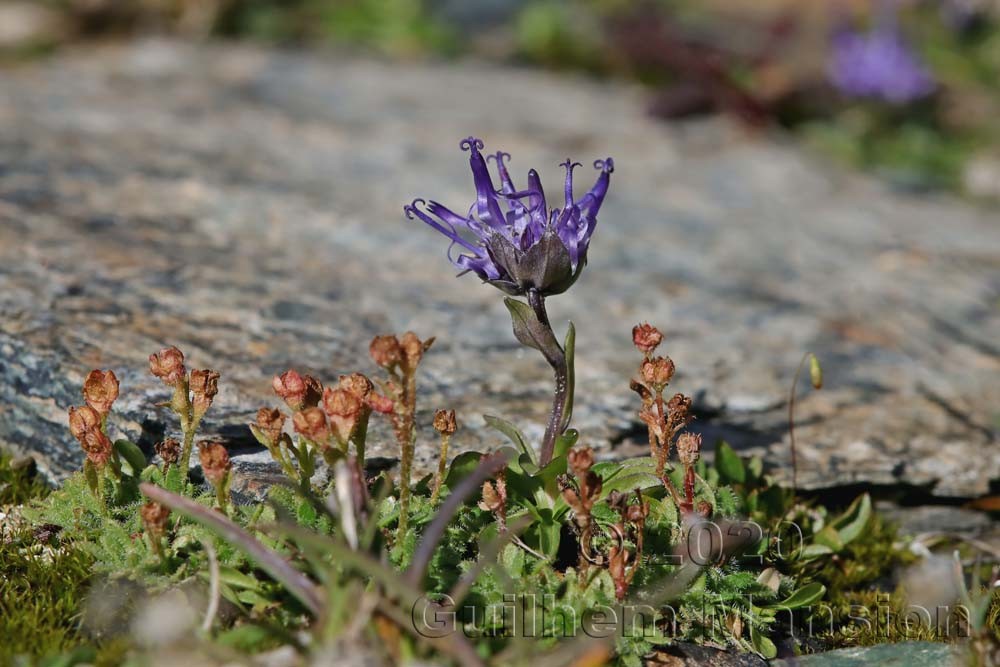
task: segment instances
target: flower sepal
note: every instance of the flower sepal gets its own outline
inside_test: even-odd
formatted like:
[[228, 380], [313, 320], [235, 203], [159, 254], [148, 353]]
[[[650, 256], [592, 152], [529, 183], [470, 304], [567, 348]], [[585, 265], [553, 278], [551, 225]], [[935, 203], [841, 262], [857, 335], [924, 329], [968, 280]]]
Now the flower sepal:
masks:
[[509, 279], [503, 278], [485, 281], [511, 295], [522, 295], [532, 288], [546, 296], [560, 294], [564, 292], [575, 282], [583, 267], [584, 261], [580, 263], [574, 271], [568, 249], [555, 231], [549, 228], [538, 242], [533, 245], [526, 251], [522, 251], [501, 234], [494, 234], [486, 244], [490, 257], [498, 267], [502, 268]]

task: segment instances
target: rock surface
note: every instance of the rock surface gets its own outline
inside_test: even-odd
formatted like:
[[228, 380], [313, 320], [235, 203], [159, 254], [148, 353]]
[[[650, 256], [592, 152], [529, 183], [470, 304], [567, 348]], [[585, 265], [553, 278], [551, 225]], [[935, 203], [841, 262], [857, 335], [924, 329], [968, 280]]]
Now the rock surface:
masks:
[[868, 647], [850, 648], [771, 662], [772, 667], [867, 667], [877, 665], [884, 667], [961, 667], [970, 663], [969, 657], [962, 646], [958, 645], [926, 642], [905, 642], [896, 644], [885, 644]]
[[[665, 351], [678, 363], [674, 389], [693, 395], [708, 442], [724, 436], [739, 450], [767, 452], [767, 462], [786, 470], [789, 459], [786, 400], [793, 373], [804, 351], [814, 351], [824, 363], [826, 387], [802, 392], [797, 408], [800, 484], [813, 487], [853, 483], [926, 485], [943, 495], [982, 495], [1000, 475], [996, 429], [1000, 391], [1000, 229], [995, 215], [948, 199], [899, 195], [869, 180], [831, 170], [779, 137], [746, 135], [723, 120], [671, 126], [647, 117], [642, 91], [631, 87], [479, 65], [407, 65], [226, 47], [147, 42], [75, 52], [0, 73], [0, 445], [36, 453], [44, 470], [56, 478], [79, 465], [80, 454], [66, 427], [65, 409], [79, 400], [80, 382], [91, 367], [114, 368], [123, 385], [112, 428], [149, 446], [177, 426], [155, 404], [169, 393], [146, 372], [146, 355], [169, 343], [185, 349], [192, 365], [222, 371], [221, 392], [204, 431], [221, 435], [250, 463], [263, 461], [244, 426], [260, 405], [274, 405], [268, 378], [292, 365], [326, 379], [354, 369], [374, 372], [365, 352], [372, 334], [410, 329], [439, 338], [423, 372], [419, 458], [425, 468], [435, 455], [430, 420], [434, 408], [454, 407], [464, 421], [454, 449], [491, 449], [502, 440], [483, 426], [480, 413], [503, 414], [540, 438], [550, 379], [545, 362], [515, 345], [500, 294], [469, 276], [455, 280], [441, 237], [419, 223], [403, 220], [401, 206], [420, 195], [460, 208], [472, 202], [471, 179], [457, 141], [473, 133], [512, 154], [516, 181], [535, 165], [552, 192], [562, 183], [558, 164], [567, 154], [585, 163], [612, 154], [618, 166], [583, 277], [568, 294], [549, 300], [554, 322], [577, 321], [577, 428], [608, 457], [643, 453], [627, 379], [639, 360], [629, 341], [631, 324], [648, 319], [666, 331]], [[395, 448], [380, 443], [373, 453], [391, 457]]]

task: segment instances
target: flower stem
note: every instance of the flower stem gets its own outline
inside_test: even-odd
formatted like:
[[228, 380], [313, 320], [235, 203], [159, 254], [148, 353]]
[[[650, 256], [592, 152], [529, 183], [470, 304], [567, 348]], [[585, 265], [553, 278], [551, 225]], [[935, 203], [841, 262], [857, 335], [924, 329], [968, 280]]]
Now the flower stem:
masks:
[[192, 408], [189, 393], [189, 386], [186, 376], [176, 384], [171, 402], [171, 408], [178, 415], [183, 436], [183, 444], [181, 453], [178, 463], [185, 478], [189, 474], [190, 462], [197, 426], [197, 422], [193, 419]]
[[438, 466], [433, 488], [431, 499], [432, 505], [436, 505], [439, 497], [441, 487], [445, 476], [447, 463], [448, 452], [450, 440], [450, 435], [446, 434], [442, 434], [441, 439]]
[[[541, 449], [539, 462], [540, 466], [545, 466], [550, 462], [553, 456], [556, 440], [562, 433], [564, 427], [563, 423], [563, 413], [565, 409], [568, 386], [568, 371], [565, 352], [560, 346], [556, 345], [553, 351], [543, 353], [554, 372], [555, 384], [553, 402]], [[545, 306], [544, 297], [536, 289], [528, 290], [528, 301], [539, 323], [550, 331], [552, 330]]]
[[414, 452], [414, 426], [416, 395], [416, 372], [414, 368], [405, 378], [402, 408], [403, 413], [400, 417], [397, 436], [401, 448], [400, 467], [399, 520], [397, 530], [397, 543], [403, 539], [408, 527], [408, 518], [410, 499], [410, 481], [411, 469]]

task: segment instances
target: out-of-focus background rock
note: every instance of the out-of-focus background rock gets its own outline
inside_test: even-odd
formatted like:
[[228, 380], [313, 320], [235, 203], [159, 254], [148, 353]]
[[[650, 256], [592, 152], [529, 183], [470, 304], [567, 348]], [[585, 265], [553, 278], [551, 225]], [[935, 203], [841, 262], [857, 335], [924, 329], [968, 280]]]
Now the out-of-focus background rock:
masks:
[[[826, 388], [802, 395], [798, 406], [800, 482], [806, 486], [883, 485], [914, 495], [973, 497], [990, 493], [1000, 475], [997, 439], [1000, 233], [991, 199], [998, 191], [996, 128], [1000, 39], [994, 5], [969, 1], [898, 3], [891, 17], [863, 2], [614, 2], [229, 0], [220, 2], [60, 0], [0, 4], [0, 445], [34, 453], [53, 478], [75, 469], [81, 457], [64, 424], [87, 369], [112, 367], [123, 381], [114, 427], [148, 448], [175, 425], [155, 404], [168, 394], [145, 371], [145, 356], [168, 343], [183, 347], [193, 364], [222, 371], [222, 392], [205, 428], [231, 445], [248, 477], [260, 478], [264, 461], [244, 426], [259, 405], [274, 404], [268, 378], [292, 365], [331, 381], [340, 372], [373, 370], [365, 355], [372, 334], [409, 328], [439, 338], [423, 377], [421, 458], [425, 465], [434, 455], [429, 417], [437, 407], [455, 407], [463, 421], [456, 446], [488, 450], [501, 440], [483, 427], [480, 412], [502, 414], [540, 436], [549, 378], [542, 361], [516, 348], [498, 293], [468, 277], [455, 281], [440, 237], [401, 216], [402, 204], [427, 195], [459, 208], [471, 201], [470, 177], [457, 140], [472, 133], [513, 154], [515, 175], [537, 166], [551, 191], [559, 182], [557, 163], [569, 155], [583, 162], [613, 154], [618, 166], [584, 277], [568, 295], [551, 300], [556, 321], [575, 320], [579, 329], [577, 427], [608, 457], [644, 452], [627, 381], [638, 359], [629, 346], [629, 327], [645, 318], [661, 326], [680, 371], [674, 387], [695, 397], [699, 430], [788, 471], [787, 394], [801, 354], [817, 352], [826, 370]], [[835, 48], [844, 33], [902, 46], [893, 69]], [[837, 74], [837, 53], [857, 67]], [[393, 447], [377, 445], [374, 453], [391, 458]]]

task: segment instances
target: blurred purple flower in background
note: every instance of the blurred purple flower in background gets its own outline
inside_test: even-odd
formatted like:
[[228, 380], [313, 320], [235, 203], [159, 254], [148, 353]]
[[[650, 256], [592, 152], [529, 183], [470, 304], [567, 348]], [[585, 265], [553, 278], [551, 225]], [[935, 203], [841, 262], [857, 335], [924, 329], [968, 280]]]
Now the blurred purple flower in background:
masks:
[[860, 32], [848, 26], [841, 27], [834, 33], [828, 64], [828, 74], [835, 87], [842, 93], [850, 97], [878, 99], [892, 104], [906, 104], [926, 96], [934, 91], [936, 84], [930, 72], [904, 39], [893, 17], [882, 16], [871, 30]]
[[[518, 191], [515, 187], [504, 162], [510, 155], [499, 151], [488, 157], [496, 161], [501, 187], [496, 190], [481, 151], [484, 145], [480, 138], [470, 137], [460, 142], [460, 148], [471, 151], [470, 161], [477, 198], [466, 215], [459, 215], [436, 201], [415, 200], [403, 209], [409, 219], [415, 216], [451, 240], [448, 257], [456, 267], [476, 274], [483, 280], [512, 295], [519, 295], [535, 289], [543, 296], [562, 293], [574, 283], [585, 265], [590, 240], [596, 227], [598, 211], [607, 193], [614, 164], [611, 158], [595, 161], [594, 167], [601, 172], [592, 188], [578, 200], [573, 197], [573, 168], [580, 165], [569, 160], [561, 164], [566, 168], [564, 207], [549, 210], [538, 173], [533, 169], [528, 172], [527, 189]], [[459, 246], [461, 255], [451, 256], [454, 246]]]

